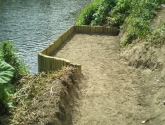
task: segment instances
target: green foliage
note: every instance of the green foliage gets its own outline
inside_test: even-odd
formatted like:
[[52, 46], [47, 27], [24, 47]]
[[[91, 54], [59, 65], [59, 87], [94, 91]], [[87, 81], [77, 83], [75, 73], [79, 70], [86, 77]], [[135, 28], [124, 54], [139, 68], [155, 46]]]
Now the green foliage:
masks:
[[116, 0], [102, 0], [101, 4], [99, 5], [97, 10], [96, 11], [93, 15], [93, 20], [91, 21], [91, 25], [102, 25], [107, 23], [106, 20], [107, 15], [108, 17], [109, 11], [110, 13], [112, 9], [115, 5], [116, 7]]
[[77, 19], [77, 23], [75, 24], [80, 25], [93, 25], [91, 26], [97, 25], [101, 25], [106, 23], [106, 18], [108, 14], [116, 4], [116, 0], [96, 0], [84, 8], [82, 12], [80, 14]]
[[93, 20], [93, 15], [96, 11], [98, 8], [98, 7], [102, 0], [95, 0], [95, 1], [86, 6], [82, 11], [78, 17], [76, 23], [78, 25], [88, 25], [92, 22], [90, 21]]
[[91, 26], [98, 25], [106, 25], [119, 27], [122, 31], [124, 29], [127, 33], [127, 35], [125, 41], [122, 41], [120, 46], [126, 46], [126, 45], [131, 43], [134, 39], [146, 37], [147, 35], [150, 31], [151, 20], [154, 18], [157, 13], [156, 9], [160, 9], [161, 4], [165, 2], [165, 0], [116, 0], [96, 0], [85, 8], [82, 12], [78, 18], [77, 23], [79, 25], [93, 25]]
[[[125, 2], [128, 1], [129, 5], [126, 9], [125, 14], [126, 14], [124, 18], [120, 18], [123, 19], [122, 23], [116, 19], [117, 20], [114, 24], [117, 24], [121, 26], [123, 22], [127, 22], [122, 27], [126, 28], [127, 34], [125, 41], [121, 42], [121, 45], [119, 46], [124, 46], [131, 43], [135, 39], [144, 37], [149, 33], [150, 29], [151, 21], [157, 13], [156, 10], [160, 8], [161, 1], [159, 0], [138, 0], [140, 1], [132, 0], [125, 0]], [[121, 11], [120, 14], [122, 14]], [[113, 23], [111, 23], [112, 24], [113, 26]]]
[[11, 94], [13, 94], [12, 87], [13, 87], [12, 84], [10, 84], [12, 78], [13, 78], [15, 70], [12, 66], [5, 62], [1, 60], [0, 61], [0, 106], [4, 111], [1, 112], [4, 113], [6, 109], [6, 108], [11, 107], [12, 107], [12, 102], [10, 102], [11, 98]]
[[16, 80], [20, 75], [27, 74], [29, 73], [28, 69], [23, 61], [19, 59], [18, 54], [17, 56], [17, 51], [14, 47], [14, 46], [11, 42], [7, 41], [3, 41], [5, 42], [2, 42], [0, 46], [1, 46], [0, 49], [0, 58], [15, 68], [15, 72], [14, 77]]
[[116, 26], [118, 27], [122, 25], [126, 17], [130, 14], [131, 4], [133, 0], [118, 0], [117, 4], [116, 5], [113, 9], [112, 12], [111, 12], [109, 17], [107, 17], [108, 23], [108, 24], [112, 26]]
[[0, 83], [5, 84], [5, 83], [9, 83], [14, 75], [15, 70], [12, 66], [5, 62], [0, 60]]
[[165, 21], [162, 26], [160, 28], [151, 30], [149, 34], [148, 34], [146, 39], [148, 44], [150, 44], [152, 46], [161, 47], [165, 42]]

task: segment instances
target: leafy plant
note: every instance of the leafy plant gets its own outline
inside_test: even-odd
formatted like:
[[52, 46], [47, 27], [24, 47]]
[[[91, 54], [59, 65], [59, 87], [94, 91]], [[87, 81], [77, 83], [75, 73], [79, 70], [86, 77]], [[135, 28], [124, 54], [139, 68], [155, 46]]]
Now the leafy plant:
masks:
[[116, 0], [96, 0], [84, 8], [82, 12], [80, 14], [77, 19], [77, 23], [75, 24], [80, 25], [102, 25], [108, 22], [106, 22], [106, 17], [107, 17], [109, 13], [116, 4]]
[[106, 21], [106, 17], [107, 17], [109, 13], [116, 4], [116, 0], [102, 0], [102, 1], [97, 10], [93, 15], [93, 19], [94, 18], [91, 22], [91, 25], [102, 25], [108, 23]]
[[11, 88], [12, 88], [11, 79], [13, 78], [15, 70], [12, 66], [5, 62], [1, 60], [0, 61], [0, 103], [1, 107], [0, 105], [1, 109], [3, 107], [7, 107], [2, 109], [6, 110], [5, 109], [12, 106], [10, 100], [11, 94], [13, 94], [13, 92]]
[[98, 7], [101, 2], [101, 0], [95, 0], [95, 1], [86, 6], [79, 15], [76, 22], [77, 25], [90, 25], [90, 24], [93, 19], [93, 15], [96, 11]]
[[130, 13], [132, 0], [118, 0], [117, 4], [116, 5], [113, 9], [109, 16], [107, 17], [108, 23], [109, 25], [113, 26], [117, 26], [117, 27], [121, 26], [126, 18]]
[[[142, 0], [138, 1], [132, 0], [125, 0], [130, 2], [130, 9], [126, 10], [128, 11], [126, 12], [130, 14], [124, 19], [124, 22], [127, 22], [121, 27], [124, 27], [126, 29], [127, 35], [125, 41], [122, 41], [120, 45], [120, 47], [124, 47], [122, 46], [125, 45], [132, 43], [133, 40], [138, 38], [142, 38], [146, 37], [148, 33], [149, 33], [151, 29], [150, 30], [151, 21], [157, 13], [156, 10], [160, 8], [160, 4], [161, 4], [160, 0]], [[126, 23], [130, 22], [129, 23], [129, 24]]]
[[28, 74], [29, 73], [28, 69], [23, 61], [19, 59], [18, 54], [17, 56], [17, 51], [14, 47], [14, 46], [11, 42], [7, 41], [5, 41], [1, 43], [0, 54], [0, 58], [15, 68], [14, 78], [17, 79], [20, 75], [24, 74]]
[[0, 83], [4, 83], [2, 84], [7, 83], [9, 83], [10, 82], [12, 77], [13, 77], [15, 69], [10, 65], [5, 62], [0, 60]]

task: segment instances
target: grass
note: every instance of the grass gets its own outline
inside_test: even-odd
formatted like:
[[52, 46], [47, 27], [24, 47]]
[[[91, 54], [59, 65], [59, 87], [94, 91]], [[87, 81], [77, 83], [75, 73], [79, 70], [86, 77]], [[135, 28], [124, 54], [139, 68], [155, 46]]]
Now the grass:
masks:
[[164, 44], [165, 44], [165, 21], [162, 26], [160, 28], [156, 29], [152, 29], [149, 33], [146, 38], [147, 43], [151, 45], [151, 46], [160, 47]]

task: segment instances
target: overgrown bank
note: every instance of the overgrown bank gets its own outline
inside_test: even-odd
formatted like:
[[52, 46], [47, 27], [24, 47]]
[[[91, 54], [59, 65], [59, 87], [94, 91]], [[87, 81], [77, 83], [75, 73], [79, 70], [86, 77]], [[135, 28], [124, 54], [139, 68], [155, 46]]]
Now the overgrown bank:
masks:
[[120, 42], [120, 47], [123, 47], [127, 45], [132, 43], [134, 39], [140, 39], [147, 38], [145, 37], [153, 32], [154, 32], [151, 26], [151, 23], [153, 19], [157, 14], [157, 13], [161, 8], [161, 4], [165, 3], [165, 1], [163, 0], [139, 0], [141, 1], [133, 0], [95, 0], [95, 1], [84, 8], [80, 14], [77, 19], [77, 25], [100, 25], [111, 26], [115, 26], [119, 28], [121, 32], [125, 32], [126, 34], [124, 38]]

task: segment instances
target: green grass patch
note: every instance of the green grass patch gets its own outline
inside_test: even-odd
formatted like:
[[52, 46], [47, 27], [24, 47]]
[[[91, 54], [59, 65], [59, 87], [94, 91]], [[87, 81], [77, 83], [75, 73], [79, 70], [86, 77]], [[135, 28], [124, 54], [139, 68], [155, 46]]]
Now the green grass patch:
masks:
[[152, 29], [147, 36], [146, 39], [147, 44], [152, 45], [150, 46], [161, 47], [164, 43], [165, 45], [165, 21], [162, 26], [160, 28], [156, 29]]

